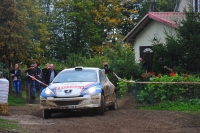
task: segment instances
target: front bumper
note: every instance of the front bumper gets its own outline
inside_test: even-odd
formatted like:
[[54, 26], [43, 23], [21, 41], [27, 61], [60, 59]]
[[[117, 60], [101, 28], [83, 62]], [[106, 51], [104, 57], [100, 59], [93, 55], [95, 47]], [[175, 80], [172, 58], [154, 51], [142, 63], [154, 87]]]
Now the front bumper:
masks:
[[93, 96], [89, 95], [86, 95], [82, 97], [65, 98], [61, 98], [47, 97], [47, 99], [40, 97], [40, 108], [43, 109], [84, 109], [100, 107], [101, 95], [101, 93], [98, 94]]

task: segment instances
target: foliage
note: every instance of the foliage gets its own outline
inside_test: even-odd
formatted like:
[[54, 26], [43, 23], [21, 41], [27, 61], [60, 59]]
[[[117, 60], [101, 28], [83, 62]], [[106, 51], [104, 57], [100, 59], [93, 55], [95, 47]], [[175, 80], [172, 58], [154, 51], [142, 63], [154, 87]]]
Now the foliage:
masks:
[[[180, 76], [177, 74], [174, 75], [169, 77], [168, 75], [164, 75], [164, 76], [159, 75], [158, 77], [152, 78], [151, 78], [150, 82], [157, 82], [157, 84], [151, 83], [143, 85], [137, 84], [137, 86], [135, 86], [135, 90], [137, 91], [137, 95], [136, 95], [138, 100], [143, 103], [155, 103], [163, 101], [171, 101], [176, 100], [181, 98], [185, 99], [189, 99], [198, 98], [198, 96], [200, 92], [199, 88], [199, 84], [187, 84], [183, 82], [199, 82], [200, 80], [200, 78], [193, 76], [185, 74], [182, 76]], [[167, 84], [161, 83], [158, 82], [160, 82], [179, 82], [183, 84], [173, 83]]]
[[186, 13], [186, 19], [181, 22], [183, 26], [179, 27], [178, 31], [177, 40], [176, 40], [178, 43], [180, 47], [180, 51], [184, 52], [183, 53], [181, 57], [179, 58], [180, 62], [179, 64], [183, 66], [186, 70], [186, 71], [195, 72], [199, 72], [200, 63], [200, 59], [198, 58], [200, 55], [200, 51], [199, 47], [200, 47], [199, 43], [200, 39], [200, 29], [198, 28], [196, 28], [200, 26], [200, 16], [197, 12], [196, 14], [192, 8], [187, 12]]
[[44, 15], [42, 12], [42, 8], [40, 2], [38, 1], [26, 0], [26, 2], [22, 1], [24, 0], [18, 0], [19, 3], [19, 1], [22, 3], [18, 6], [22, 5], [25, 8], [21, 8], [19, 9], [23, 12], [26, 11], [26, 16], [24, 17], [28, 18], [27, 23], [26, 25], [31, 32], [31, 34], [30, 38], [27, 38], [30, 40], [29, 47], [27, 48], [28, 56], [25, 58], [24, 62], [28, 65], [32, 64], [34, 62], [40, 63], [44, 63], [46, 62], [46, 58], [48, 54], [46, 54], [46, 48], [48, 44], [49, 32], [47, 29], [48, 24], [43, 21]]
[[[17, 2], [12, 0], [8, 0], [4, 1], [0, 1], [0, 34], [1, 32], [0, 41], [0, 61], [3, 62], [5, 67], [7, 67], [9, 72], [13, 66], [14, 63], [23, 63], [27, 65], [36, 61], [39, 62], [44, 62], [45, 58], [42, 53], [46, 46], [48, 33], [45, 26], [46, 25], [41, 22], [41, 17], [42, 15], [38, 1], [36, 1], [28, 0], [24, 2], [24, 0], [18, 0]], [[8, 79], [11, 80], [10, 76], [9, 74]], [[11, 93], [11, 87], [9, 89]]]
[[124, 47], [122, 44], [118, 43], [111, 49], [105, 50], [103, 55], [110, 59], [111, 62], [108, 63], [113, 67], [115, 73], [117, 73], [119, 77], [129, 79], [138, 79], [141, 74], [140, 67], [135, 61], [135, 57], [131, 47], [129, 45], [127, 46], [125, 45]]
[[[198, 27], [200, 26], [200, 18], [199, 14], [194, 12], [192, 5], [189, 9], [189, 11], [185, 11], [186, 17], [185, 19], [175, 22], [180, 25], [181, 25], [176, 31], [176, 35], [171, 35], [166, 32], [165, 31], [166, 37], [166, 44], [162, 45], [156, 44], [153, 46], [154, 52], [155, 57], [154, 55], [153, 69], [156, 73], [163, 72], [162, 69], [163, 66], [167, 66], [173, 68], [178, 73], [199, 73], [200, 61], [199, 57], [200, 55], [199, 43], [200, 39], [200, 31]], [[162, 63], [162, 67], [157, 66], [160, 64], [157, 61], [159, 57], [163, 57]]]
[[138, 13], [139, 15], [136, 21], [139, 22], [149, 11], [156, 12], [173, 12], [174, 10], [175, 4], [176, 6], [176, 1], [174, 0], [164, 0], [154, 1], [150, 0], [146, 0], [142, 2], [142, 5], [140, 9], [139, 7]]
[[96, 7], [94, 10], [94, 15], [95, 23], [102, 26], [104, 30], [107, 35], [104, 44], [110, 44], [110, 41], [112, 44], [115, 43], [117, 39], [118, 40], [123, 38], [122, 34], [124, 35], [126, 34], [120, 33], [128, 30], [127, 27], [128, 27], [130, 31], [130, 26], [132, 29], [132, 27], [134, 23], [133, 19], [131, 19], [130, 15], [133, 14], [135, 14], [137, 11], [132, 7], [131, 9], [131, 5], [133, 5], [135, 1], [135, 0], [124, 1], [108, 0], [103, 2], [100, 0], [99, 0], [95, 2]]
[[117, 94], [119, 98], [123, 98], [127, 96], [128, 95], [130, 94], [128, 94], [129, 92], [130, 87], [132, 90], [132, 83], [128, 82], [124, 82], [128, 79], [123, 78], [125, 79], [118, 80], [116, 90], [117, 88]]
[[25, 3], [23, 0], [19, 0], [16, 2], [12, 0], [8, 0], [6, 1], [1, 1], [0, 7], [2, 12], [0, 14], [0, 31], [1, 35], [0, 42], [0, 50], [1, 56], [0, 60], [5, 63], [8, 67], [12, 67], [12, 63], [18, 62], [22, 62], [26, 64], [28, 63], [32, 63], [34, 61], [40, 62], [45, 60], [45, 58], [42, 54], [47, 42], [48, 31], [47, 30], [45, 24], [42, 23], [40, 19], [41, 19], [42, 15], [38, 1], [34, 1], [28, 0]]
[[200, 109], [200, 100], [198, 99], [193, 99], [189, 100], [189, 102], [187, 101], [164, 101], [158, 104], [159, 105], [151, 106], [144, 106], [139, 109], [143, 110], [165, 110], [180, 111], [190, 111], [194, 112], [198, 111], [199, 113]]
[[[62, 61], [66, 60], [71, 53], [75, 54], [84, 53], [85, 56], [92, 56], [96, 54], [102, 53], [103, 49], [103, 45], [110, 44], [108, 45], [113, 45], [117, 40], [114, 40], [117, 38], [118, 40], [123, 38], [121, 31], [123, 23], [129, 24], [129, 25], [133, 23], [129, 16], [125, 16], [122, 12], [127, 12], [132, 13], [136, 11], [133, 9], [128, 10], [122, 5], [128, 2], [116, 1], [110, 1], [112, 0], [102, 2], [101, 0], [94, 1], [68, 0], [64, 0], [62, 1], [52, 1], [53, 9], [48, 17], [48, 24], [49, 24], [48, 28], [51, 35], [48, 41], [48, 49], [49, 59], [53, 57], [57, 58], [58, 60]], [[135, 0], [131, 0], [130, 3]], [[109, 41], [113, 40], [114, 42]]]
[[90, 50], [93, 46], [102, 44], [103, 38], [104, 38], [102, 34], [103, 33], [103, 29], [98, 27], [94, 24], [93, 14], [92, 12], [94, 7], [94, 3], [92, 1], [88, 1], [74, 0], [73, 1], [69, 0], [65, 0], [61, 1], [54, 1], [54, 10], [52, 10], [50, 18], [51, 18], [51, 20], [49, 29], [52, 34], [51, 35], [52, 37], [50, 41], [50, 47], [49, 45], [50, 50], [49, 53], [50, 57], [54, 57], [61, 61], [66, 60], [68, 55], [69, 56], [72, 52], [73, 54], [84, 53], [86, 57], [89, 53], [90, 55]]
[[[105, 61], [109, 61], [109, 58], [105, 57], [101, 55], [94, 55], [93, 57], [89, 56], [89, 57], [82, 56], [82, 54], [81, 53], [77, 54], [70, 54], [67, 58], [65, 62], [60, 62], [54, 58], [53, 58], [48, 62], [54, 64], [56, 70], [59, 71], [60, 71], [66, 68], [71, 68], [76, 66], [91, 67], [97, 67], [102, 68], [102, 63]], [[41, 65], [42, 68], [46, 68], [45, 67], [44, 63], [43, 65]]]
[[[0, 40], [0, 59], [1, 61], [9, 66], [11, 62], [20, 62], [25, 59], [28, 54], [28, 52], [27, 50], [29, 45], [30, 31], [26, 25], [27, 23], [28, 18], [26, 18], [26, 14], [25, 12], [21, 12], [19, 8], [20, 3], [17, 3], [12, 0], [3, 1], [1, 0], [0, 3], [0, 11], [1, 9], [0, 16], [0, 35], [1, 33]], [[24, 8], [24, 6], [20, 7], [23, 8]]]
[[134, 78], [132, 79], [139, 78], [141, 74], [140, 67], [137, 63], [136, 65], [134, 54], [130, 46], [124, 46], [123, 48], [122, 44], [118, 43], [112, 48], [114, 49], [106, 50], [103, 53], [103, 55], [96, 55], [87, 57], [82, 54], [83, 53], [75, 54], [70, 54], [65, 62], [64, 61], [60, 63], [58, 60], [54, 59], [51, 60], [50, 62], [51, 62], [55, 65], [55, 69], [57, 70], [61, 70], [65, 68], [70, 68], [73, 66], [78, 66], [93, 67], [97, 67], [102, 68], [103, 62], [108, 62], [109, 64], [113, 69], [116, 74], [118, 74], [119, 77], [129, 79]]

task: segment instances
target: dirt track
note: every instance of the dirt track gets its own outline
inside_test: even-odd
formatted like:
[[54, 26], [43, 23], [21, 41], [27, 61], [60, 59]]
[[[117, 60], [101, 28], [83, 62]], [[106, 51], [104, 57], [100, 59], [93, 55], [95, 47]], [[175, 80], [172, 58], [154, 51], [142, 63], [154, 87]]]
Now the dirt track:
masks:
[[[25, 132], [34, 133], [200, 133], [200, 116], [195, 114], [179, 112], [169, 111], [153, 111], [139, 110], [138, 105], [134, 102], [132, 98], [127, 98], [119, 101], [118, 100], [119, 110], [115, 111], [108, 111], [102, 116], [96, 115], [98, 116], [91, 116], [86, 112], [62, 113], [52, 115], [54, 116], [50, 119], [43, 119], [41, 116], [41, 111], [38, 104], [33, 104], [28, 106], [22, 107], [10, 107], [9, 105], [9, 110], [10, 116], [0, 116], [0, 118], [13, 119], [19, 121], [20, 125], [27, 131]], [[0, 132], [13, 133], [17, 133], [20, 131], [4, 131], [0, 130]]]

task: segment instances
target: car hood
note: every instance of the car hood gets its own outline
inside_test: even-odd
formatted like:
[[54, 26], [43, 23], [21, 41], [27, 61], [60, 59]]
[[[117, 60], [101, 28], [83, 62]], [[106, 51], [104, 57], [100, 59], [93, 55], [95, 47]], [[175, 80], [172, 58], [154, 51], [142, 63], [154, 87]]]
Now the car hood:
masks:
[[100, 83], [96, 82], [71, 82], [69, 83], [53, 83], [48, 86], [49, 90], [50, 88], [52, 92], [54, 92], [55, 95], [53, 96], [60, 97], [74, 97], [84, 95], [82, 92], [93, 86], [98, 86], [100, 89], [101, 87]]

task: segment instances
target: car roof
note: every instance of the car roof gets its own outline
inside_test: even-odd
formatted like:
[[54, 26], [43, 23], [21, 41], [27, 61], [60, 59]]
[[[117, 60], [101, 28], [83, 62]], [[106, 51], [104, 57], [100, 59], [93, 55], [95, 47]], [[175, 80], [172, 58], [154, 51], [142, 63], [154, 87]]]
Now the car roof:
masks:
[[63, 71], [74, 70], [78, 69], [87, 70], [102, 70], [100, 68], [94, 67], [89, 67], [77, 66], [78, 67], [64, 69]]

